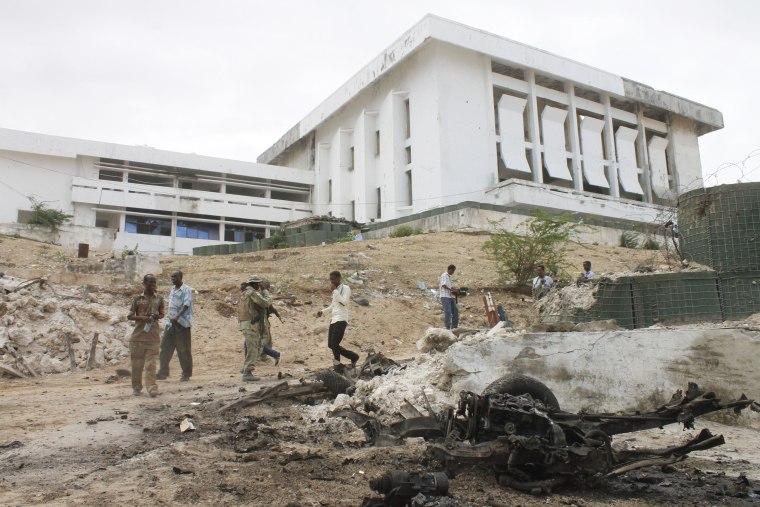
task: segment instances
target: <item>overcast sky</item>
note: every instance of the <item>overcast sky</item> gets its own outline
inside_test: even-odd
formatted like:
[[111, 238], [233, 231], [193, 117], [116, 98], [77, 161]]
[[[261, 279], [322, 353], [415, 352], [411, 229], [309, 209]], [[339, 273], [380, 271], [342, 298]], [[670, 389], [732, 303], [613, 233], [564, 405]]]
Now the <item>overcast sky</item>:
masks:
[[428, 12], [517, 40], [644, 83], [719, 109], [724, 115], [725, 129], [701, 137], [703, 171], [707, 176], [726, 163], [738, 163], [757, 150], [741, 167], [729, 166], [719, 171], [719, 183], [733, 183], [745, 172], [744, 181], [760, 181], [760, 1], [737, 1], [522, 1], [305, 0], [301, 1], [99, 0], [0, 0], [0, 127], [173, 150], [252, 161], [339, 86]]

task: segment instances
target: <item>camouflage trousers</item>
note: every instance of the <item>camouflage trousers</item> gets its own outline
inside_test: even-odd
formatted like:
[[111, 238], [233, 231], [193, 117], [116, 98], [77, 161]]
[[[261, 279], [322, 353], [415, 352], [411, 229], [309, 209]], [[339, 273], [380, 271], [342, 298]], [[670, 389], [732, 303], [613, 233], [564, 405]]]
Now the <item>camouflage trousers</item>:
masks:
[[240, 329], [245, 339], [246, 356], [243, 371], [246, 372], [250, 372], [254, 370], [256, 362], [261, 356], [263, 349], [263, 343], [264, 335], [259, 331], [258, 326], [253, 327], [249, 321], [240, 321]]

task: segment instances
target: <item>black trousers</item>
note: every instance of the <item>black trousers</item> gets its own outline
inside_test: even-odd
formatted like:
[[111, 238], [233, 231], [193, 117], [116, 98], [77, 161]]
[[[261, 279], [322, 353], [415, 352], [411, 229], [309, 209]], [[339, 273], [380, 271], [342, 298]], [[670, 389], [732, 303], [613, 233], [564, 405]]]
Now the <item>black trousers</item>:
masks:
[[359, 359], [359, 354], [341, 347], [340, 344], [344, 336], [345, 330], [347, 326], [347, 321], [338, 321], [330, 325], [328, 335], [328, 347], [332, 350], [335, 361], [339, 361], [341, 356], [345, 357], [351, 361], [354, 362]]

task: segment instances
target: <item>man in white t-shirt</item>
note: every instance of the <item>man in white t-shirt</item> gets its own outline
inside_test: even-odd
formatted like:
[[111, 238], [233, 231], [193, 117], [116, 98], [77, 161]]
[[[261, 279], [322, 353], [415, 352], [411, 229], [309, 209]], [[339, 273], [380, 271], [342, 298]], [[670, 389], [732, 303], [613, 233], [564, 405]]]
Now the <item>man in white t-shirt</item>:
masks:
[[533, 292], [533, 296], [535, 300], [540, 299], [545, 296], [554, 285], [554, 281], [550, 276], [545, 274], [545, 266], [541, 265], [537, 265], [536, 272], [537, 276], [533, 280], [532, 286]]
[[448, 266], [447, 271], [441, 274], [439, 286], [441, 303], [444, 313], [444, 321], [446, 329], [458, 328], [459, 316], [456, 300], [453, 294], [454, 290], [452, 286], [451, 277], [457, 269], [453, 264]]

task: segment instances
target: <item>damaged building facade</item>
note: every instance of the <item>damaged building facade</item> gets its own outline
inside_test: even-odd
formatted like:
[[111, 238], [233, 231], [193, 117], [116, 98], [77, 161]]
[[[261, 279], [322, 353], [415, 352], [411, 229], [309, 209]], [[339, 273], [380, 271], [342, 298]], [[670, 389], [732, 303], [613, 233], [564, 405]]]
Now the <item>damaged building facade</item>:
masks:
[[20, 224], [26, 223], [31, 215], [30, 197], [71, 214], [71, 225], [63, 226], [54, 240], [69, 247], [86, 242], [94, 249], [106, 251], [138, 248], [142, 252], [189, 254], [193, 247], [216, 243], [238, 243], [268, 236], [283, 223], [312, 215], [311, 196], [315, 176], [310, 171], [180, 153], [139, 146], [129, 146], [0, 129], [0, 174], [5, 187], [0, 205], [0, 227], [5, 234], [27, 233]]
[[649, 223], [683, 191], [703, 186], [698, 136], [724, 127], [720, 111], [529, 46], [429, 14], [343, 85], [258, 158], [259, 162], [306, 169], [315, 173], [314, 212], [365, 222], [397, 219], [426, 210], [473, 201], [532, 211], [535, 207], [590, 216]]

